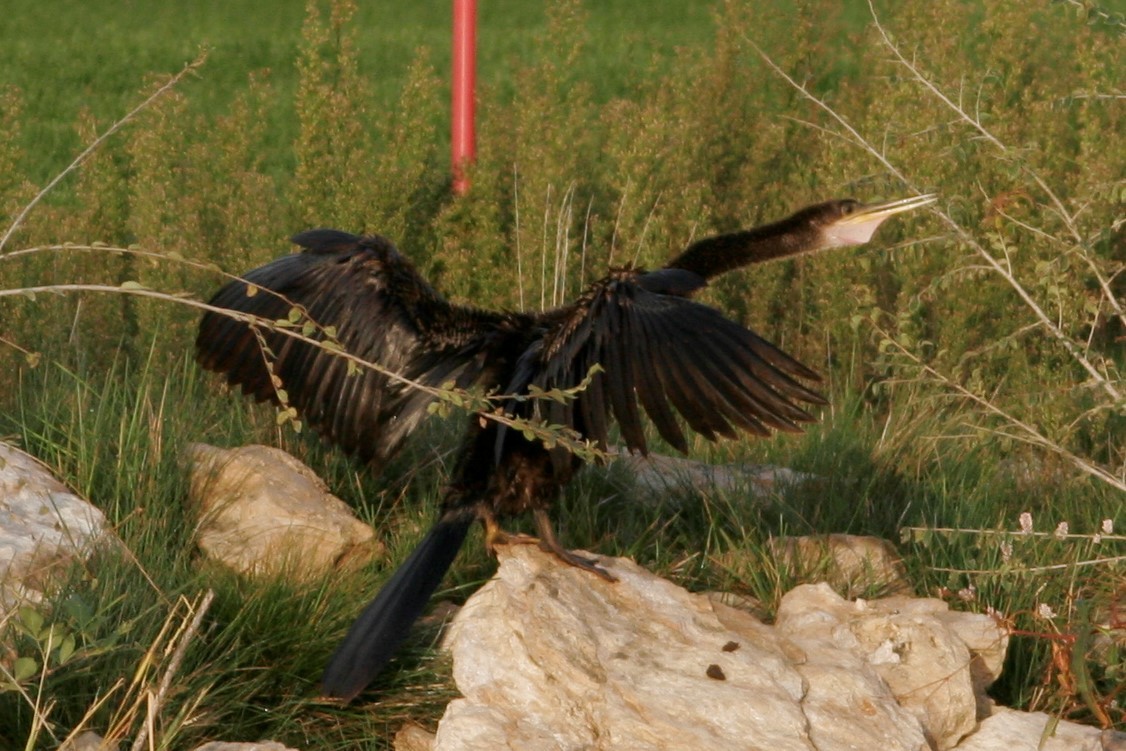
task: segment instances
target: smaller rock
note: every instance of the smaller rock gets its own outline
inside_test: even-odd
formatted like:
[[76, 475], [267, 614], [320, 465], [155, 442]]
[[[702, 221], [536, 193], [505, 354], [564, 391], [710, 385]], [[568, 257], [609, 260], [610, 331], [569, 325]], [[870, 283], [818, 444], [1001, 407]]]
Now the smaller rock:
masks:
[[[994, 714], [983, 721], [975, 732], [956, 746], [955, 751], [1107, 751], [1114, 748], [1113, 743], [1126, 743], [1126, 734], [1108, 731], [1065, 721], [1056, 721], [1047, 714], [1039, 712], [1021, 712], [999, 706]], [[1056, 722], [1052, 732], [1045, 734], [1049, 722]]]
[[59, 748], [59, 751], [118, 751], [120, 744], [115, 741], [107, 741], [95, 732], [89, 731], [84, 731], [78, 735], [65, 741]]
[[1102, 751], [1126, 751], [1126, 733], [1111, 729], [1107, 729], [1102, 731], [1099, 737], [1102, 748]]
[[53, 577], [76, 558], [85, 559], [99, 540], [114, 539], [107, 531], [105, 515], [90, 503], [76, 495], [55, 477], [47, 467], [28, 454], [10, 445], [0, 442], [0, 611], [24, 601], [40, 602]]
[[847, 597], [852, 598], [879, 591], [881, 595], [905, 595], [913, 592], [900, 556], [890, 542], [876, 537], [838, 534], [795, 537], [780, 537], [769, 540], [769, 546], [780, 567], [802, 581], [825, 581]]
[[770, 611], [762, 602], [755, 598], [731, 592], [711, 591], [702, 594], [711, 602], [748, 613], [760, 621], [768, 620], [771, 615]]
[[1122, 655], [1126, 654], [1126, 615], [1121, 604], [1123, 598], [1119, 597], [1107, 606], [1100, 607], [1091, 612], [1090, 617], [1092, 632], [1092, 641], [1089, 657], [1094, 663], [1117, 671], [1120, 676], [1123, 672]]
[[393, 743], [394, 751], [432, 751], [436, 735], [415, 724], [404, 725], [396, 734]]
[[273, 741], [265, 741], [248, 743], [238, 742], [230, 742], [214, 741], [203, 744], [193, 751], [299, 751], [281, 743]]
[[439, 627], [451, 621], [456, 615], [460, 609], [460, 606], [450, 601], [443, 600], [435, 603], [431, 608], [429, 613], [419, 618], [418, 622], [419, 626], [426, 627]]
[[198, 544], [204, 554], [245, 575], [285, 573], [300, 576], [316, 576], [339, 566], [362, 563], [383, 552], [383, 545], [375, 540], [372, 528], [358, 520], [346, 503], [327, 492], [326, 486], [307, 466], [280, 449], [258, 445], [226, 450], [202, 444], [192, 444], [188, 450], [192, 464], [190, 500], [199, 513]]

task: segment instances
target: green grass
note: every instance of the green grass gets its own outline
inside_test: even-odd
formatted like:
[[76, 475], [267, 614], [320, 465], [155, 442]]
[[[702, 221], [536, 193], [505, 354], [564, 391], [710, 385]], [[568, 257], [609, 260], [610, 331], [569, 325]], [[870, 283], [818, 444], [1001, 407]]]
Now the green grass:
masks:
[[[128, 679], [156, 645], [165, 622], [187, 619], [181, 598], [194, 602], [209, 588], [216, 598], [174, 682], [176, 689], [165, 705], [162, 744], [185, 749], [208, 739], [251, 740], [268, 736], [304, 748], [384, 748], [397, 726], [408, 719], [432, 724], [454, 692], [445, 660], [433, 651], [434, 627], [419, 629], [391, 669], [377, 680], [373, 701], [345, 709], [318, 702], [316, 682], [323, 664], [355, 614], [425, 531], [461, 425], [438, 420], [384, 475], [373, 477], [311, 438], [283, 432], [280, 443], [319, 471], [333, 489], [383, 532], [390, 551], [384, 563], [346, 577], [331, 575], [305, 584], [245, 579], [199, 560], [192, 537], [194, 522], [182, 506], [187, 484], [181, 454], [188, 442], [203, 440], [228, 445], [278, 440], [271, 411], [223, 394], [187, 361], [180, 361], [166, 378], [150, 362], [83, 377], [49, 364], [34, 371], [0, 430], [50, 463], [71, 486], [104, 508], [129, 552], [110, 549], [75, 570], [52, 599], [56, 608], [34, 607], [47, 624], [76, 637], [76, 651], [61, 664], [56, 650], [41, 688], [37, 679], [26, 688], [56, 701], [48, 716], [56, 734], [65, 735], [118, 679]], [[1053, 497], [1049, 510], [1030, 501], [1028, 490], [980, 452], [959, 450], [909, 473], [915, 449], [885, 445], [877, 416], [847, 393], [836, 393], [837, 408], [805, 435], [702, 451], [714, 461], [781, 462], [822, 479], [780, 493], [763, 505], [734, 493], [708, 492], [655, 502], [613, 468], [588, 468], [568, 489], [555, 514], [567, 541], [604, 554], [627, 555], [694, 590], [722, 589], [756, 597], [770, 613], [783, 592], [800, 581], [778, 568], [766, 545], [770, 535], [845, 532], [897, 539], [904, 526], [1014, 530], [1019, 512], [1032, 509], [1041, 531], [1068, 519], [1074, 532], [1093, 533], [1103, 518], [1123, 518], [1123, 497], [1072, 480], [1036, 482], [1038, 492]], [[1019, 540], [1011, 563], [1002, 566], [995, 541], [969, 534], [909, 536], [900, 547], [917, 593], [935, 595], [945, 590], [956, 607], [995, 608], [1028, 634], [1014, 639], [1007, 673], [993, 693], [1001, 703], [1059, 711], [1067, 697], [1037, 685], [1051, 671], [1051, 634], [1057, 625], [1076, 628], [1075, 620], [1046, 623], [1033, 615], [1042, 602], [1062, 614], [1081, 601], [1107, 604], [1110, 583], [1072, 566], [1044, 574], [1021, 573], [1025, 568], [1073, 563], [1108, 555], [1089, 541]], [[442, 596], [461, 602], [490, 574], [494, 567], [475, 534], [454, 567]], [[12, 691], [0, 695], [0, 744], [21, 746], [33, 720], [28, 702]], [[103, 732], [127, 712], [136, 699], [120, 686], [88, 725]], [[1096, 689], [1108, 692], [1116, 675], [1112, 663], [1092, 662]], [[42, 661], [41, 642], [26, 635], [16, 641], [18, 654]], [[147, 670], [154, 682], [168, 665], [166, 654]], [[952, 594], [973, 584], [978, 593], [968, 604]]]
[[[881, 20], [937, 87], [970, 109], [997, 144], [914, 82], [870, 26], [865, 3], [806, 2], [778, 9], [755, 3], [484, 3], [481, 10], [480, 156], [467, 197], [450, 195], [445, 148], [446, 5], [364, 3], [344, 25], [286, 2], [264, 13], [250, 2], [142, 5], [14, 0], [0, 29], [5, 51], [0, 108], [0, 213], [11, 219], [96, 131], [135, 105], [148, 77], [175, 73], [204, 43], [213, 50], [200, 73], [140, 115], [30, 215], [0, 255], [0, 428], [103, 509], [126, 545], [74, 570], [49, 605], [24, 613], [15, 653], [49, 669], [0, 686], [0, 747], [53, 748], [102, 696], [87, 726], [132, 739], [141, 726], [137, 693], [124, 684], [147, 658], [150, 685], [169, 667], [162, 627], [187, 621], [187, 606], [211, 588], [216, 596], [162, 709], [158, 747], [189, 748], [205, 740], [275, 738], [306, 749], [383, 748], [405, 718], [432, 724], [454, 690], [430, 629], [420, 631], [366, 704], [340, 709], [316, 701], [319, 669], [353, 617], [423, 533], [447, 475], [463, 419], [437, 420], [378, 478], [314, 440], [276, 429], [273, 413], [224, 394], [186, 359], [198, 314], [182, 305], [115, 295], [5, 295], [38, 284], [139, 282], [162, 293], [207, 296], [221, 281], [209, 264], [237, 273], [287, 250], [286, 236], [314, 224], [387, 233], [453, 298], [509, 308], [550, 298], [558, 266], [569, 294], [612, 263], [659, 263], [696, 236], [775, 218], [804, 203], [846, 193], [873, 198], [908, 192], [893, 171], [841, 135], [841, 125], [771, 71], [749, 43], [757, 44], [922, 189], [939, 191], [958, 232], [935, 217], [919, 216], [884, 227], [873, 247], [765, 267], [719, 281], [706, 297], [826, 374], [833, 405], [806, 435], [691, 447], [695, 459], [778, 463], [821, 478], [755, 505], [736, 492], [706, 492], [651, 505], [618, 469], [588, 469], [568, 489], [555, 514], [568, 544], [627, 556], [696, 590], [726, 589], [758, 597], [769, 612], [796, 578], [779, 569], [766, 545], [771, 535], [846, 532], [896, 541], [917, 592], [1010, 619], [1015, 635], [997, 701], [1091, 723], [1123, 723], [1121, 653], [1097, 654], [1091, 636], [1119, 610], [1126, 582], [1121, 539], [1091, 540], [1105, 518], [1126, 527], [1125, 494], [1078, 471], [1077, 461], [1121, 476], [1126, 417], [1110, 390], [1123, 391], [1121, 242], [1122, 110], [1092, 94], [1114, 92], [1121, 32], [1110, 7], [946, 2], [881, 6]], [[185, 498], [184, 446], [196, 440], [231, 446], [253, 441], [284, 446], [306, 461], [386, 539], [390, 556], [372, 569], [304, 584], [245, 580], [199, 561]], [[474, 535], [448, 579], [443, 596], [463, 601], [494, 567]], [[1013, 286], [1036, 300], [1104, 380], [1100, 384], [1031, 313]], [[1042, 533], [1065, 520], [1079, 537], [1005, 536], [1028, 511]], [[98, 248], [13, 252], [60, 243], [97, 241], [159, 253], [156, 258]], [[48, 632], [73, 637], [74, 654], [41, 654]], [[985, 267], [988, 252], [1012, 269], [1013, 285]], [[992, 406], [1046, 436], [1045, 449]], [[55, 702], [39, 731], [31, 705]]]
[[[85, 108], [101, 123], [126, 112], [149, 75], [176, 72], [203, 48], [209, 50], [208, 65], [186, 89], [197, 111], [224, 111], [252, 73], [266, 72], [278, 91], [269, 113], [269, 148], [278, 155], [277, 168], [292, 170], [293, 164], [281, 154], [297, 137], [291, 102], [298, 80], [295, 64], [306, 7], [302, 0], [284, 0], [264, 7], [252, 1], [188, 3], [86, 2], [14, 0], [6, 8], [5, 28], [0, 33], [6, 52], [0, 87], [16, 86], [24, 93], [25, 133], [20, 143], [29, 157], [24, 169], [40, 182], [62, 169], [82, 146], [73, 124]], [[605, 100], [629, 90], [647, 75], [654, 56], [669, 55], [675, 47], [704, 44], [712, 34], [712, 3], [639, 2], [616, 0], [591, 6], [590, 33], [599, 43], [599, 54], [581, 59], [575, 77], [594, 82], [597, 95]], [[435, 68], [447, 72], [450, 64], [450, 9], [447, 3], [362, 3], [355, 18], [360, 69], [385, 107], [395, 100], [407, 77], [407, 68], [419, 48], [428, 48]], [[513, 93], [512, 70], [536, 56], [538, 36], [547, 24], [544, 4], [505, 0], [479, 5], [478, 84], [509, 98]], [[445, 127], [434, 134], [446, 140]]]

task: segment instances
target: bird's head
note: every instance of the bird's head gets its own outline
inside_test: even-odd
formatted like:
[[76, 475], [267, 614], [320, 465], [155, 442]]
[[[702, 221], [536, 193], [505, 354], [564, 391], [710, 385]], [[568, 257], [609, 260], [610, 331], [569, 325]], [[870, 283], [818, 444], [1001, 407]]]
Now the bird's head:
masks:
[[780, 221], [747, 230], [705, 238], [693, 244], [668, 264], [666, 268], [688, 270], [705, 280], [749, 264], [760, 263], [822, 250], [868, 243], [879, 225], [891, 216], [928, 205], [938, 199], [934, 193], [914, 197], [866, 205], [851, 199], [839, 199], [809, 206]]
[[825, 249], [863, 244], [869, 242], [879, 225], [891, 216], [928, 205], [937, 200], [937, 194], [926, 194], [918, 196], [880, 203], [864, 204], [852, 199], [839, 199], [811, 206], [801, 212], [820, 235], [819, 247]]

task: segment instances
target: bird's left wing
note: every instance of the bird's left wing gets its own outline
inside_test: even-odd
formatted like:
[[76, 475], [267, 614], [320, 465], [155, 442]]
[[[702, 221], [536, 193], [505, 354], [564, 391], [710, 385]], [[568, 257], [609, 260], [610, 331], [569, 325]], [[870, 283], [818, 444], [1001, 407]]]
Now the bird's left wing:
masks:
[[619, 271], [588, 289], [578, 305], [562, 310], [539, 347], [525, 353], [511, 388], [570, 389], [580, 385], [595, 364], [602, 367], [573, 401], [534, 400], [536, 415], [547, 422], [573, 427], [590, 440], [607, 446], [610, 421], [617, 420], [623, 440], [631, 450], [647, 452], [641, 411], [647, 414], [664, 440], [684, 453], [688, 445], [677, 415], [704, 438], [735, 437], [739, 430], [766, 436], [773, 430], [800, 431], [799, 424], [814, 420], [799, 404], [824, 404], [825, 400], [797, 379], [819, 380], [817, 374], [744, 326], [730, 320], [715, 309], [685, 297], [706, 282], [691, 271], [664, 269], [655, 272]]
[[[386, 371], [429, 387], [449, 382], [464, 388], [481, 379], [491, 366], [511, 317], [449, 304], [433, 290], [387, 240], [376, 236], [361, 237], [334, 230], [312, 230], [293, 238], [306, 252], [284, 256], [227, 284], [212, 298], [211, 305], [254, 317], [256, 324], [212, 310], [203, 316], [197, 339], [197, 359], [203, 367], [226, 374], [228, 381], [256, 399], [292, 404], [302, 418], [329, 441], [366, 460], [381, 460], [390, 456], [424, 416], [433, 395], [390, 375]], [[351, 362], [335, 352], [287, 334], [270, 322], [292, 320], [290, 332], [304, 330], [314, 340], [330, 342], [362, 361], [377, 364], [384, 372]]]

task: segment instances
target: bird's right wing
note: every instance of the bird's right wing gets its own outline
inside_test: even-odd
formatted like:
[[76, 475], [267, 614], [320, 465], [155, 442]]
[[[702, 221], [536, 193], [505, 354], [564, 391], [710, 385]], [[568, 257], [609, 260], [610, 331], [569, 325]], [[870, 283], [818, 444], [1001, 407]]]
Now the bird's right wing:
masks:
[[[489, 367], [491, 358], [509, 320], [501, 315], [448, 304], [418, 274], [385, 238], [361, 237], [333, 230], [312, 230], [293, 238], [306, 252], [284, 256], [225, 285], [211, 300], [211, 305], [271, 322], [296, 319], [295, 330], [307, 329], [314, 340], [331, 341], [356, 358], [428, 387], [450, 382], [463, 389], [478, 380]], [[291, 336], [266, 323], [255, 324], [211, 310], [202, 319], [196, 344], [198, 361], [205, 368], [226, 374], [227, 380], [255, 398], [294, 406], [301, 418], [331, 442], [366, 460], [382, 460], [390, 456], [426, 414], [433, 395], [379, 371], [352, 363], [339, 354]]]
[[535, 400], [537, 416], [551, 423], [572, 426], [587, 438], [606, 446], [611, 418], [619, 424], [623, 441], [631, 450], [647, 452], [641, 411], [647, 414], [664, 440], [684, 453], [688, 445], [677, 415], [704, 438], [735, 437], [739, 429], [757, 435], [769, 435], [771, 430], [800, 431], [800, 423], [814, 420], [798, 403], [825, 404], [825, 400], [796, 379], [819, 380], [817, 374], [747, 328], [727, 318], [718, 311], [684, 296], [705, 282], [692, 272], [665, 269], [649, 273], [622, 271], [591, 287], [576, 307], [569, 308], [544, 339], [541, 347], [528, 353], [519, 365], [514, 389], [526, 383], [544, 390], [579, 386], [595, 364], [602, 368], [572, 402]]

